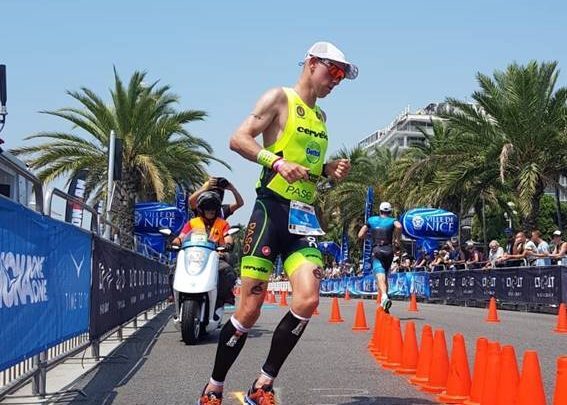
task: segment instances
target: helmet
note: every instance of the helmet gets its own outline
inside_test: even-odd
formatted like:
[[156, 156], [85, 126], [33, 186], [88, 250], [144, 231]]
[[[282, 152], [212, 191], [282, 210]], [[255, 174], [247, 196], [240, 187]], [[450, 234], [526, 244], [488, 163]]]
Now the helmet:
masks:
[[217, 216], [220, 211], [221, 205], [221, 200], [219, 196], [216, 192], [210, 191], [205, 191], [198, 197], [196, 205], [197, 211], [199, 215], [203, 215], [205, 210], [213, 210], [217, 211]]

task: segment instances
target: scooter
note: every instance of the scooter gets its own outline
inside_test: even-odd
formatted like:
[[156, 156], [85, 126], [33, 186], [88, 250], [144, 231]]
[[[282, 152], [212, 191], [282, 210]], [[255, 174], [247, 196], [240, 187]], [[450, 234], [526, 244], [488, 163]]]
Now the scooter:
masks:
[[[216, 307], [219, 263], [219, 253], [225, 250], [223, 246], [219, 246], [215, 243], [209, 240], [206, 231], [193, 230], [184, 240], [178, 252], [173, 284], [173, 290], [175, 309], [174, 324], [177, 329], [181, 331], [182, 339], [187, 345], [195, 345], [208, 333], [221, 328], [224, 312], [224, 304]], [[230, 228], [225, 236], [238, 232], [240, 228]], [[160, 230], [164, 235], [168, 230]]]

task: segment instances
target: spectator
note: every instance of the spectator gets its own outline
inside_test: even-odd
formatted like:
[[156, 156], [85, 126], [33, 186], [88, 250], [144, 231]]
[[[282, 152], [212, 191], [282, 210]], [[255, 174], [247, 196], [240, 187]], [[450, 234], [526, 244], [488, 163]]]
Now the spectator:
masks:
[[390, 267], [390, 273], [396, 273], [401, 270], [400, 267], [400, 257], [398, 256], [394, 256], [392, 263]]
[[235, 202], [231, 204], [223, 204], [221, 208], [221, 212], [220, 216], [224, 219], [226, 219], [238, 209], [244, 205], [243, 198], [236, 188], [227, 179], [220, 177], [210, 177], [203, 185], [189, 196], [188, 201], [190, 209], [195, 211], [196, 207], [196, 203], [199, 196], [206, 191], [213, 191], [219, 195], [221, 202], [224, 198], [224, 194], [225, 190], [229, 190], [234, 195]]
[[422, 271], [426, 270], [429, 263], [428, 256], [425, 250], [423, 249], [418, 255], [418, 256], [415, 263], [414, 264], [414, 269], [417, 271]]
[[465, 262], [468, 269], [476, 269], [480, 268], [480, 264], [482, 260], [482, 254], [475, 245], [475, 244], [472, 240], [466, 241], [464, 254], [465, 258]]
[[541, 232], [538, 230], [534, 230], [532, 233], [531, 240], [534, 244], [536, 248], [536, 252], [532, 256], [538, 258], [534, 261], [536, 266], [547, 266], [551, 265], [551, 260], [549, 257], [549, 246], [547, 242], [541, 238]]
[[433, 259], [429, 265], [430, 272], [431, 271], [440, 271], [445, 270], [445, 259], [448, 253], [444, 250], [434, 250], [433, 255]]
[[450, 270], [455, 270], [459, 268], [463, 268], [463, 265], [465, 261], [463, 252], [459, 249], [458, 241], [455, 240], [454, 242], [448, 240], [443, 248], [447, 251], [447, 256], [446, 265], [448, 265]]
[[505, 254], [504, 257], [507, 266], [517, 267], [522, 266], [526, 264], [529, 258], [536, 248], [532, 241], [529, 246], [526, 236], [524, 232], [518, 232], [515, 238], [512, 250], [512, 254]]
[[559, 230], [553, 231], [552, 238], [553, 248], [550, 256], [555, 262], [555, 264], [567, 266], [567, 242], [563, 241], [561, 237], [563, 233]]
[[513, 250], [514, 248], [516, 238], [514, 236], [513, 231], [509, 228], [505, 229], [505, 234], [507, 238], [506, 245], [504, 248], [504, 253], [510, 255], [514, 254]]
[[400, 270], [398, 271], [408, 272], [412, 270], [412, 259], [407, 253], [403, 253], [401, 257], [400, 266]]
[[502, 247], [500, 247], [499, 242], [493, 239], [489, 244], [488, 260], [484, 268], [494, 268], [498, 265], [504, 262], [504, 251]]

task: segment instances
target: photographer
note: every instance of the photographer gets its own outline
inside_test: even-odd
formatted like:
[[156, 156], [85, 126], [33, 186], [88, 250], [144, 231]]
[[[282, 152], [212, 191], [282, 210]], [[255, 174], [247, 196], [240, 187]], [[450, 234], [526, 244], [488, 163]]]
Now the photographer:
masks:
[[191, 210], [195, 211], [198, 198], [204, 191], [213, 191], [217, 193], [222, 201], [224, 198], [224, 191], [227, 190], [231, 191], [234, 197], [235, 202], [231, 204], [223, 204], [221, 208], [221, 212], [220, 216], [224, 219], [226, 219], [238, 209], [244, 205], [244, 202], [242, 197], [235, 187], [226, 179], [222, 177], [210, 177], [201, 187], [191, 194], [188, 200]]

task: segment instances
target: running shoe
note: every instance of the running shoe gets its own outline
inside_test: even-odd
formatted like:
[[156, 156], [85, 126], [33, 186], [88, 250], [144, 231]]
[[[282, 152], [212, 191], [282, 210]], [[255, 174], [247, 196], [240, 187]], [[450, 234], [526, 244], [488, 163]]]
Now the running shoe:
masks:
[[246, 404], [251, 405], [276, 405], [275, 394], [273, 390], [273, 386], [268, 384], [264, 385], [260, 388], [253, 388], [255, 384], [253, 384], [244, 399]]
[[215, 392], [209, 391], [211, 392], [203, 392], [202, 396], [200, 398], [197, 403], [197, 405], [222, 405], [222, 393]]
[[384, 308], [384, 312], [389, 314], [390, 312], [389, 310], [392, 305], [392, 301], [388, 298], [383, 301], [382, 306]]

